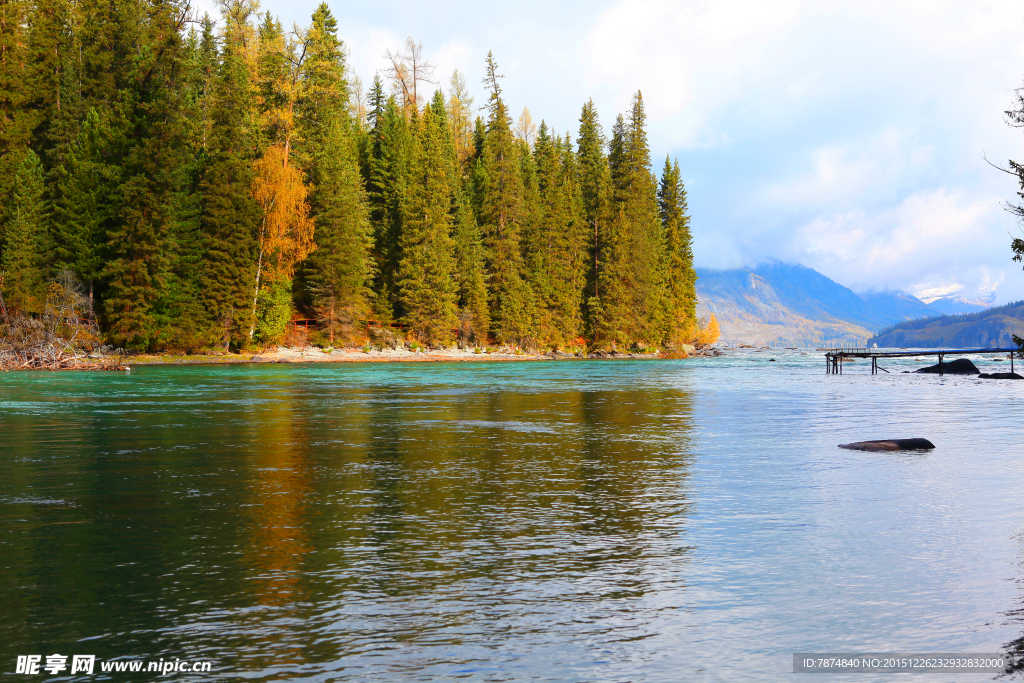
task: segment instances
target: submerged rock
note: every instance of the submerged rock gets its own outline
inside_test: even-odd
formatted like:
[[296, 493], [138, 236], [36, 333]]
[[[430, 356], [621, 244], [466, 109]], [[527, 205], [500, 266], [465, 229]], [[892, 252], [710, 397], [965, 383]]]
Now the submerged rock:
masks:
[[1013, 380], [1024, 379], [1024, 377], [1014, 372], [1004, 372], [1002, 373], [980, 373], [978, 378], [987, 379], [1011, 379]]
[[928, 450], [936, 448], [929, 440], [921, 438], [912, 438], [910, 439], [901, 439], [881, 440], [858, 442], [846, 444], [840, 444], [839, 447], [845, 449], [877, 452], [886, 451], [915, 450]]
[[[980, 372], [973, 362], [965, 358], [962, 358], [951, 361], [944, 361], [941, 365], [943, 374], [978, 374]], [[928, 367], [919, 369], [913, 372], [920, 373], [926, 373], [937, 374], [940, 372], [939, 367], [939, 363]]]

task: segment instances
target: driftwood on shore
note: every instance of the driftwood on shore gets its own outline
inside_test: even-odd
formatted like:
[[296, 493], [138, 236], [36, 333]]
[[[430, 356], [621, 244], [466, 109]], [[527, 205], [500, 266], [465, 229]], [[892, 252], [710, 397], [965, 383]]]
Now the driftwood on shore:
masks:
[[0, 291], [0, 370], [30, 370], [94, 369], [119, 370], [125, 367], [120, 357], [89, 359], [88, 354], [98, 347], [99, 339], [95, 321], [83, 317], [88, 301], [81, 292], [81, 287], [74, 275], [66, 271], [48, 287], [46, 304], [42, 317], [34, 318], [7, 308]]

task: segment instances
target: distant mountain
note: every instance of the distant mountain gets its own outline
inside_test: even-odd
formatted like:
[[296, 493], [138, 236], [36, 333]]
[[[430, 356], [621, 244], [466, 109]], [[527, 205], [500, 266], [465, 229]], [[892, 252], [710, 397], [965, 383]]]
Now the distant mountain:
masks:
[[795, 313], [811, 320], [834, 320], [850, 323], [867, 328], [880, 328], [895, 321], [866, 302], [851, 290], [836, 283], [813, 269], [798, 265], [776, 263], [758, 266], [753, 271], [769, 282], [785, 306]]
[[[697, 269], [698, 311], [703, 314], [713, 312], [718, 320], [724, 342], [762, 344], [773, 342], [801, 346], [832, 343], [862, 343], [872, 332], [862, 324], [872, 318], [870, 308], [851, 291], [837, 284], [813, 270], [805, 267], [774, 264], [753, 269], [717, 270]], [[854, 308], [854, 316], [843, 315], [847, 308]]]
[[931, 307], [912, 295], [900, 292], [873, 292], [860, 295], [868, 304], [885, 311], [887, 316], [893, 319], [887, 324], [910, 319], [933, 316], [941, 312]]
[[698, 269], [697, 293], [700, 313], [714, 312], [719, 322], [723, 341], [763, 344], [769, 342], [797, 345], [862, 344], [877, 330], [914, 318], [933, 317], [943, 312], [940, 308], [930, 306], [912, 295], [898, 292], [873, 292], [861, 296], [810, 268], [794, 264], [770, 263], [747, 269], [719, 270]]
[[1012, 340], [1013, 334], [1024, 338], [1024, 300], [974, 313], [956, 315], [936, 316], [899, 323], [883, 330], [868, 340], [869, 345], [877, 343], [879, 347], [964, 348], [980, 347], [985, 348], [1009, 348], [1015, 346]]

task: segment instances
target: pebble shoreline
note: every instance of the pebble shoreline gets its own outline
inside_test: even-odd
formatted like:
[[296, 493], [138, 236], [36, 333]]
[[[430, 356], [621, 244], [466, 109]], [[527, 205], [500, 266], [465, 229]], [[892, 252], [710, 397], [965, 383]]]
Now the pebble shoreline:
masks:
[[[159, 354], [147, 354], [125, 357], [123, 362], [127, 365], [229, 364], [248, 363], [315, 363], [338, 362], [468, 362], [574, 360], [601, 359], [659, 359], [667, 357], [661, 353], [598, 352], [591, 354], [571, 354], [562, 352], [530, 353], [522, 352], [496, 351], [476, 353], [469, 349], [436, 349], [415, 351], [402, 347], [394, 349], [335, 349], [329, 352], [316, 347], [280, 347], [275, 350], [241, 354], [229, 353], [185, 355]], [[687, 357], [720, 355], [712, 350], [698, 350]]]

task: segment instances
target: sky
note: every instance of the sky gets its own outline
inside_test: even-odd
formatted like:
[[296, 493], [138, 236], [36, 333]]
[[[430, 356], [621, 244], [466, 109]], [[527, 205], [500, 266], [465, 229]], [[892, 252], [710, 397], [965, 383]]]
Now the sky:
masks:
[[[593, 97], [606, 132], [640, 89], [647, 107], [649, 140], [658, 174], [667, 154], [680, 162], [689, 199], [697, 267], [734, 268], [775, 260], [806, 265], [857, 291], [905, 290], [926, 299], [951, 295], [1000, 303], [1024, 298], [1024, 271], [1009, 259], [1011, 237], [1024, 234], [1003, 204], [1016, 199], [1017, 181], [985, 161], [1005, 167], [1008, 159], [1024, 160], [1024, 131], [1007, 126], [1003, 114], [1024, 82], [1024, 4], [1016, 0], [809, 2], [798, 0], [619, 0], [499, 3], [390, 1], [386, 3], [329, 3], [351, 55], [350, 65], [366, 86], [385, 67], [384, 50], [399, 50], [408, 36], [421, 43], [442, 88], [455, 68], [464, 73], [478, 104], [484, 104], [484, 59], [490, 49], [499, 64], [505, 98], [514, 114], [528, 106], [534, 119], [576, 137], [580, 108]], [[311, 0], [263, 0], [263, 7], [288, 25], [306, 24], [318, 2]], [[198, 0], [200, 10], [213, 7], [209, 0]]]

